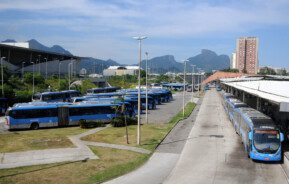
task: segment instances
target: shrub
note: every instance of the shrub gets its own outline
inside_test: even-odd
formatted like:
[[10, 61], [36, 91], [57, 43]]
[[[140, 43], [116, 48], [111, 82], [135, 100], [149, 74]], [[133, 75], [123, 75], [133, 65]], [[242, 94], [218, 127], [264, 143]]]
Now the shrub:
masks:
[[[111, 121], [111, 125], [114, 127], [124, 127], [125, 125], [125, 117], [123, 116], [119, 117], [118, 117], [114, 119]], [[136, 125], [137, 123], [137, 122], [136, 118], [126, 117], [126, 122], [128, 126], [131, 125]]]
[[79, 124], [81, 128], [90, 128], [99, 127], [103, 127], [105, 126], [103, 122], [99, 121], [92, 121], [80, 120]]

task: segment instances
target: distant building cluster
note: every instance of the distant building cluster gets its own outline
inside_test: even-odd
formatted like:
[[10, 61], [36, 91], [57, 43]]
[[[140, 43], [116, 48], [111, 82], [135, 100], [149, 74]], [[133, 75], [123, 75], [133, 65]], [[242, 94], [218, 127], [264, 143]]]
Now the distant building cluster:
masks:
[[139, 68], [139, 66], [110, 66], [110, 67], [104, 70], [103, 71], [103, 76], [115, 76], [132, 75], [137, 75]]
[[30, 48], [30, 46], [29, 42], [2, 42], [1, 44], [13, 46], [25, 48], [28, 48], [26, 49]]
[[232, 54], [231, 59], [231, 69], [238, 69], [239, 71], [240, 72], [250, 74], [257, 74], [259, 67], [258, 52], [258, 48], [259, 42], [257, 37], [242, 37], [237, 39], [236, 50], [236, 52]]

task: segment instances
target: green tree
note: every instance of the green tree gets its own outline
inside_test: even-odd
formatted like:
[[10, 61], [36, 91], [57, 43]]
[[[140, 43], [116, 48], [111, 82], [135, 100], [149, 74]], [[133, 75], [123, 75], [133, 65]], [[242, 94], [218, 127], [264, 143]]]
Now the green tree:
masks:
[[281, 75], [284, 76], [288, 75], [287, 74], [286, 68], [285, 70], [284, 67], [281, 71]]
[[88, 89], [95, 88], [96, 88], [96, 85], [89, 80], [83, 80], [79, 90], [80, 90], [81, 93], [84, 94], [86, 93]]
[[13, 87], [8, 84], [4, 84], [3, 87], [1, 84], [0, 89], [0, 91], [2, 92], [2, 91], [2, 87], [4, 90], [4, 97], [2, 94], [1, 92], [1, 94], [1, 97], [12, 98], [10, 99], [14, 98], [14, 94]]
[[31, 101], [32, 95], [32, 91], [30, 90], [18, 90], [20, 91], [16, 91], [15, 94], [15, 95], [17, 102], [27, 102]]
[[263, 75], [276, 75], [276, 73], [274, 69], [267, 67], [263, 67], [265, 68], [262, 68], [258, 74]]

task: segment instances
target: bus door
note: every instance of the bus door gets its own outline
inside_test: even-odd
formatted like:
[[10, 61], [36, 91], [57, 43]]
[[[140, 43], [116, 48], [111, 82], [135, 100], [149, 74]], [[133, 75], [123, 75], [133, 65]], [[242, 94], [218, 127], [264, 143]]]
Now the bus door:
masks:
[[58, 107], [58, 126], [68, 126], [69, 124], [69, 108], [67, 107]]

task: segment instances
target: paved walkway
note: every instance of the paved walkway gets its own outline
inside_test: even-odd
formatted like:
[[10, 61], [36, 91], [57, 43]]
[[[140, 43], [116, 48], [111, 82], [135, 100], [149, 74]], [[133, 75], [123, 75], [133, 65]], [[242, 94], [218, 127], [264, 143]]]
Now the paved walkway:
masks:
[[179, 158], [188, 136], [193, 125], [199, 110], [201, 102], [202, 101], [194, 98], [194, 102], [198, 102], [198, 103], [192, 114], [186, 119], [178, 123], [167, 136], [164, 140], [158, 147], [155, 152], [147, 162], [143, 166], [136, 170], [132, 172], [107, 182], [106, 184], [142, 184], [157, 184], [161, 183], [168, 177], [170, 173], [174, 168]]

